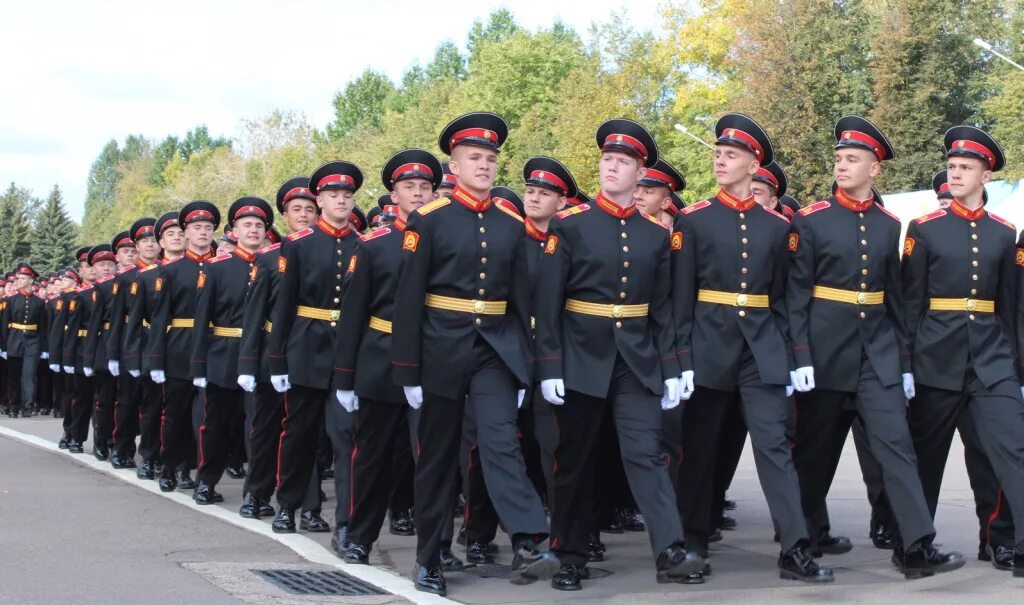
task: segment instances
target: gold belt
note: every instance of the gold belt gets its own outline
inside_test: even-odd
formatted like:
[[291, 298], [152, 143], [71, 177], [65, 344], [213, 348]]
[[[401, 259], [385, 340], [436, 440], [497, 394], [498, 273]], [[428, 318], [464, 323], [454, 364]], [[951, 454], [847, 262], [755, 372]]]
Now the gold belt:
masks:
[[13, 323], [9, 323], [9, 327], [12, 328], [24, 331], [34, 331], [38, 330], [38, 324], [27, 324]]
[[268, 320], [266, 320], [264, 324], [263, 329], [266, 333], [271, 333], [272, 329], [272, 322]]
[[970, 312], [995, 313], [995, 301], [963, 298], [931, 298], [930, 301], [929, 309], [935, 311], [965, 311]]
[[142, 320], [142, 324], [144, 328], [149, 329], [150, 327], [150, 323], [146, 320]]
[[243, 328], [238, 328], [214, 326], [212, 328], [213, 335], [218, 336], [232, 338], [241, 338], [243, 334]]
[[392, 322], [373, 316], [371, 316], [369, 320], [369, 328], [385, 333], [390, 334], [392, 333]]
[[88, 333], [88, 329], [79, 329], [77, 332], [77, 336], [81, 338], [87, 337]]
[[505, 315], [507, 308], [507, 301], [487, 301], [463, 299], [427, 293], [425, 301], [425, 305], [437, 309], [476, 314], [491, 315]]
[[812, 296], [815, 298], [856, 305], [880, 305], [884, 303], [884, 291], [874, 292], [853, 291], [815, 285], [812, 291]]
[[297, 316], [312, 319], [335, 322], [340, 319], [341, 310], [324, 309], [299, 305], [296, 312]]
[[701, 289], [698, 292], [697, 300], [702, 302], [741, 307], [768, 308], [770, 304], [769, 295], [759, 294], [735, 293]]
[[194, 318], [175, 318], [171, 320], [168, 329], [175, 328], [194, 328]]
[[102, 327], [103, 330], [109, 330], [111, 326], [110, 322], [103, 322]]
[[588, 315], [609, 318], [628, 318], [645, 317], [648, 315], [649, 303], [627, 305], [596, 303], [588, 302], [572, 299], [567, 299], [564, 307], [567, 311]]

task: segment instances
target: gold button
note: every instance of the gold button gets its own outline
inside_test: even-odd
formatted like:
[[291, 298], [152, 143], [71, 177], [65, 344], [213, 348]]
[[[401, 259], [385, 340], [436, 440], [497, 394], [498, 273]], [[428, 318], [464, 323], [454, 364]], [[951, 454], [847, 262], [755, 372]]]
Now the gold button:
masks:
[[340, 291], [341, 287], [340, 289], [340, 286], [337, 286], [335, 287], [336, 291]]
[[746, 314], [745, 310], [742, 310], [738, 311], [738, 316], [741, 317], [745, 317], [746, 315]]
[[745, 217], [745, 213], [742, 212], [738, 214], [740, 219], [744, 219]]
[[342, 254], [342, 250], [338, 249], [340, 250], [336, 250], [336, 254], [340, 255]]
[[979, 263], [977, 260], [973, 260], [971, 265], [976, 267], [980, 264]]
[[623, 263], [623, 267], [625, 268], [629, 268], [630, 264], [629, 261], [624, 261]]
[[749, 254], [747, 252], [743, 252], [741, 255], [741, 257], [745, 259], [748, 258]]
[[742, 274], [747, 274], [748, 272], [748, 268], [744, 267], [740, 269]]
[[482, 257], [481, 260], [482, 265], [487, 263], [487, 257]]
[[859, 313], [859, 317], [862, 319], [864, 319], [866, 317], [866, 313], [862, 311], [862, 312]]
[[747, 302], [747, 295], [743, 293], [739, 293], [736, 297], [736, 305], [742, 307], [746, 306]]
[[863, 219], [864, 217], [864, 213], [862, 212], [859, 213], [859, 218]]
[[741, 289], [746, 289], [747, 287], [747, 283], [742, 281], [740, 285]]
[[330, 324], [331, 327], [335, 327], [337, 326], [337, 322], [333, 321], [331, 321]]
[[479, 229], [480, 234], [481, 233], [485, 233], [486, 231], [485, 227], [481, 226]]
[[623, 315], [623, 309], [621, 305], [613, 305], [611, 311], [612, 317], [617, 318], [621, 318]]
[[340, 239], [342, 238], [337, 238], [336, 241], [339, 245], [340, 244], [342, 240]]
[[868, 269], [865, 268], [861, 270], [862, 275], [867, 275], [868, 273]]
[[972, 250], [973, 253], [978, 253], [979, 251], [979, 249], [977, 247], [973, 247]]
[[975, 275], [972, 275], [972, 279], [975, 281], [977, 281], [979, 278], [977, 274], [973, 274]]
[[860, 245], [867, 245], [867, 241], [862, 239], [860, 243], [862, 244]]
[[742, 231], [746, 231], [747, 230], [747, 226], [744, 224], [739, 226]]
[[971, 311], [973, 312], [976, 308], [977, 301], [974, 299], [968, 299], [966, 303], [966, 310]]
[[971, 289], [971, 293], [972, 295], [976, 295], [977, 293], [977, 289]]
[[615, 325], [616, 328], [621, 328], [622, 326], [622, 322], [618, 321], [616, 321], [614, 325]]
[[482, 296], [483, 295], [485, 294], [485, 289], [482, 288], [478, 290], [478, 294]]
[[486, 279], [486, 275], [485, 273], [481, 273], [480, 272], [479, 277], [481, 280]]
[[334, 303], [339, 303], [340, 301], [340, 299], [336, 297], [333, 300]]
[[974, 319], [975, 321], [975, 315], [973, 314], [969, 314], [969, 319], [973, 321]]
[[624, 276], [621, 278], [621, 282], [624, 283], [628, 283], [628, 277]]
[[487, 248], [487, 243], [488, 242], [484, 241], [480, 243], [482, 248]]
[[629, 250], [628, 246], [623, 246], [622, 251], [628, 253], [629, 251]]
[[482, 313], [485, 309], [485, 302], [478, 300], [473, 302], [474, 312], [478, 314]]
[[337, 266], [340, 267], [342, 266], [342, 264], [339, 260], [339, 262], [337, 262]]
[[976, 227], [976, 222], [972, 221], [970, 223], [971, 228]]
[[620, 224], [622, 225], [626, 225], [626, 221], [624, 219], [620, 219]]
[[475, 324], [477, 325], [481, 325], [482, 322], [480, 318], [476, 318], [475, 320]]
[[862, 289], [866, 290], [867, 286], [867, 284], [863, 282], [860, 285], [861, 289]]
[[483, 214], [482, 212], [478, 212], [478, 218], [481, 219], [485, 216]]
[[972, 240], [976, 240], [978, 239], [978, 235], [976, 234], [972, 234], [971, 236]]
[[866, 232], [866, 226], [862, 225], [860, 227], [860, 231], [864, 232], [865, 230]]
[[867, 261], [868, 259], [868, 255], [864, 254], [863, 253], [862, 258], [861, 256], [862, 260]]
[[861, 292], [857, 294], [857, 304], [862, 304], [860, 305], [866, 304], [867, 300], [867, 293], [865, 292]]
[[336, 279], [341, 279], [342, 275], [340, 274], [336, 274]]
[[625, 299], [627, 297], [627, 293], [625, 292], [620, 292], [619, 296], [620, 296], [621, 299]]
[[743, 244], [747, 244], [748, 242], [748, 238], [745, 237], [741, 239], [741, 243]]
[[624, 232], [620, 234], [622, 239], [627, 239], [627, 233]]

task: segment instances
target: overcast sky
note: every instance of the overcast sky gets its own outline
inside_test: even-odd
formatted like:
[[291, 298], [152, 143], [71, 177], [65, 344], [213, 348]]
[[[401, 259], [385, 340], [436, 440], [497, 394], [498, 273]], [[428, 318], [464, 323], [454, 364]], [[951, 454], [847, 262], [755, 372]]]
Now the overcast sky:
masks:
[[439, 43], [451, 38], [463, 49], [470, 24], [503, 6], [511, 7], [519, 23], [532, 30], [560, 19], [584, 35], [590, 24], [628, 6], [627, 18], [638, 30], [659, 28], [659, 0], [516, 0], [512, 2], [485, 0], [444, 0], [439, 2], [322, 0], [181, 1], [7, 1], [0, 10], [0, 130], [0, 187], [12, 181], [43, 197], [55, 183], [60, 185], [73, 218], [81, 220], [88, 169], [106, 141], [135, 133], [154, 139], [184, 132], [203, 122], [213, 135], [235, 136], [241, 119], [259, 117], [274, 108], [299, 111], [320, 128], [332, 118], [332, 95], [369, 66], [382, 71], [397, 80], [408, 66], [429, 61]]

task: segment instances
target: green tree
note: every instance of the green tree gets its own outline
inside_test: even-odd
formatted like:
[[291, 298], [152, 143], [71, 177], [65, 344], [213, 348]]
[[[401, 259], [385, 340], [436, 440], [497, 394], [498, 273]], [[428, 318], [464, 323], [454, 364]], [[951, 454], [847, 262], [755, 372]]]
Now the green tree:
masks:
[[[979, 125], [987, 127], [1004, 150], [1007, 162], [1005, 170], [997, 177], [1012, 180], [1024, 179], [1024, 129], [1020, 128], [1024, 121], [1024, 73], [996, 57], [982, 53], [991, 63], [990, 73], [983, 84], [983, 92], [988, 96], [982, 103]], [[1001, 53], [1010, 57], [1018, 63], [1024, 63], [1024, 0], [1011, 0], [1006, 3], [1006, 13], [1008, 17], [1002, 30], [993, 27], [986, 30], [986, 36], [993, 36], [989, 41], [994, 44]]]
[[73, 248], [77, 239], [77, 226], [71, 219], [65, 207], [60, 189], [55, 185], [34, 220], [31, 239], [31, 261], [35, 269], [41, 273], [52, 272], [69, 265], [73, 259]]
[[12, 182], [4, 193], [0, 197], [0, 269], [7, 271], [11, 270], [18, 262], [28, 260], [31, 249], [31, 226], [28, 218], [29, 214], [28, 210], [30, 206], [40, 202], [32, 197], [29, 190], [18, 187]]
[[463, 80], [468, 75], [466, 60], [452, 41], [446, 40], [439, 45], [431, 62], [426, 66], [425, 73], [427, 82], [436, 82], [447, 79]]
[[396, 91], [394, 84], [383, 74], [367, 69], [355, 80], [346, 85], [343, 91], [336, 94], [333, 103], [335, 110], [335, 120], [327, 126], [327, 134], [329, 138], [338, 139], [346, 136], [358, 126], [365, 125], [379, 129], [382, 122], [384, 110], [389, 99]]
[[194, 154], [223, 147], [231, 148], [231, 144], [229, 140], [223, 137], [211, 138], [207, 125], [200, 125], [195, 128], [187, 132], [185, 137], [178, 146], [178, 153], [187, 161]]
[[506, 8], [502, 8], [495, 11], [490, 15], [486, 24], [477, 19], [473, 24], [468, 34], [467, 45], [469, 52], [469, 63], [471, 64], [477, 59], [479, 51], [486, 43], [498, 43], [521, 30], [512, 12]]

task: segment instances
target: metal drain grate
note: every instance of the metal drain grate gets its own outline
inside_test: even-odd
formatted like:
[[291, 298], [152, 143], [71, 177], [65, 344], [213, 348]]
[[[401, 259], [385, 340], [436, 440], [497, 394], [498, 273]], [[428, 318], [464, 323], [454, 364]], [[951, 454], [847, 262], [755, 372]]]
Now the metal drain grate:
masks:
[[255, 569], [250, 571], [289, 593], [299, 595], [346, 596], [384, 595], [390, 594], [374, 586], [340, 571], [312, 571], [280, 569], [259, 570]]

